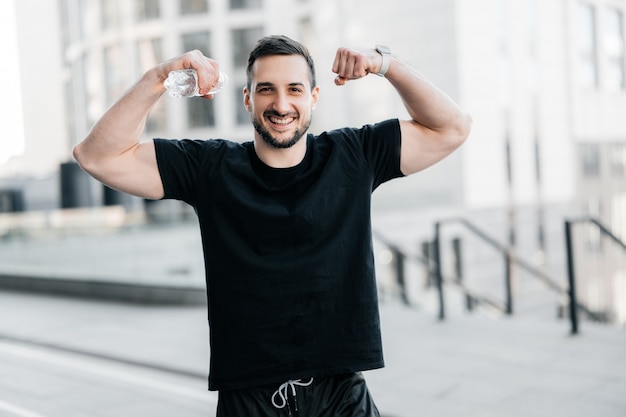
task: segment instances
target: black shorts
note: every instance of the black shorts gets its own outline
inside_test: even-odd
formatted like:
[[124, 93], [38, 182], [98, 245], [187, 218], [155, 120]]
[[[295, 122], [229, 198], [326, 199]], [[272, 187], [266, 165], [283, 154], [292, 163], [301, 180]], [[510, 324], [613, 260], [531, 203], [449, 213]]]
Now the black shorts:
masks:
[[220, 391], [218, 396], [217, 417], [284, 417], [288, 416], [299, 417], [381, 417], [371, 397], [365, 381], [361, 373], [350, 373], [328, 377], [315, 378], [309, 385], [310, 379], [287, 382], [248, 389]]

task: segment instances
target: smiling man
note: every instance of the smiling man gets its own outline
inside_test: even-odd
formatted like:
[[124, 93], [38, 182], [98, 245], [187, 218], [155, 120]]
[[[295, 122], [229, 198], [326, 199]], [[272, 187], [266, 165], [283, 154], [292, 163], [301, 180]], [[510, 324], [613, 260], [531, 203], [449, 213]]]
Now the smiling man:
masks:
[[[312, 86], [312, 81], [305, 78], [299, 81], [290, 81], [285, 75], [295, 78], [300, 78], [309, 71], [304, 61], [297, 55], [283, 56], [264, 58], [255, 61], [251, 74], [256, 74], [256, 80], [249, 80], [249, 84], [244, 91], [246, 108], [252, 113], [253, 125], [258, 135], [272, 148], [289, 148], [297, 144], [302, 136], [308, 131], [311, 121], [311, 114], [317, 103], [319, 88]], [[276, 136], [285, 137], [282, 140]], [[250, 100], [254, 94], [254, 101]]]
[[150, 69], [95, 125], [87, 137], [74, 150], [75, 157], [85, 170], [110, 187], [145, 198], [182, 200], [193, 206], [199, 218], [205, 262], [211, 349], [209, 389], [219, 391], [217, 417], [269, 416], [362, 417], [380, 416], [360, 372], [384, 366], [381, 339], [370, 218], [371, 193], [384, 182], [420, 171], [452, 153], [468, 136], [472, 119], [448, 97], [385, 47], [365, 49], [338, 48], [333, 67], [337, 86], [373, 74], [385, 76], [403, 100], [411, 120], [386, 120], [357, 129], [345, 128], [314, 135], [308, 131], [320, 92], [316, 82], [313, 60], [304, 46], [284, 36], [272, 36], [261, 39], [249, 57], [243, 102], [251, 117], [255, 135], [252, 141], [239, 143], [223, 139], [140, 141], [148, 112], [164, 92], [163, 82], [171, 70], [196, 68], [200, 92], [206, 94], [218, 82], [219, 64], [194, 50]]

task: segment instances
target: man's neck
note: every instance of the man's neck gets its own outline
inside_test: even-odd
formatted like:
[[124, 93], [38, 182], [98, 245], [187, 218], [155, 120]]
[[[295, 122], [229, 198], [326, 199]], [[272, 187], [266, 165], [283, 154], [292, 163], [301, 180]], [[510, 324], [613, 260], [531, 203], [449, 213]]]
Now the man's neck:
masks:
[[261, 138], [255, 136], [254, 144], [255, 152], [260, 160], [267, 165], [273, 168], [288, 168], [296, 166], [303, 161], [306, 154], [307, 146], [307, 135], [305, 134], [296, 144], [288, 148], [278, 149], [270, 146]]

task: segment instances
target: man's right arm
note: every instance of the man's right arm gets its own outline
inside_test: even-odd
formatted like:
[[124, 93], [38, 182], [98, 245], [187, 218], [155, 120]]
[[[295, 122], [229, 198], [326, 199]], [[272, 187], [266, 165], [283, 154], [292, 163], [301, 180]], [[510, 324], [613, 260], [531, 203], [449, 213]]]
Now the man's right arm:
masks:
[[206, 93], [217, 83], [219, 71], [216, 63], [205, 57], [198, 51], [192, 51], [164, 63], [150, 70], [117, 102], [111, 107], [93, 127], [85, 139], [74, 148], [74, 156], [82, 168], [95, 178], [114, 189], [144, 198], [157, 199], [164, 197], [164, 191], [156, 160], [156, 154], [153, 141], [141, 143], [140, 141], [149, 112], [164, 92], [163, 82], [171, 70], [193, 68], [198, 71], [198, 81], [201, 93]]

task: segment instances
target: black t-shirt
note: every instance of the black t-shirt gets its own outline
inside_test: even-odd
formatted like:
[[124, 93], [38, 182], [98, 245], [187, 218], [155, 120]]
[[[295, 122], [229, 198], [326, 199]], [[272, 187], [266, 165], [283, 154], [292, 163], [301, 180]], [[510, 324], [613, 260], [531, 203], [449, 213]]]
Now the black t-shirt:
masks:
[[182, 200], [194, 207], [199, 218], [205, 261], [211, 350], [209, 384], [211, 390], [237, 389], [294, 379], [373, 369], [383, 366], [371, 230], [370, 211], [371, 192], [383, 182], [400, 176], [400, 127], [396, 119], [357, 129], [342, 129], [307, 137], [307, 152], [302, 162], [293, 168], [279, 169], [268, 167], [257, 156], [252, 142], [239, 143], [223, 140], [155, 140], [157, 159], [166, 197]]

